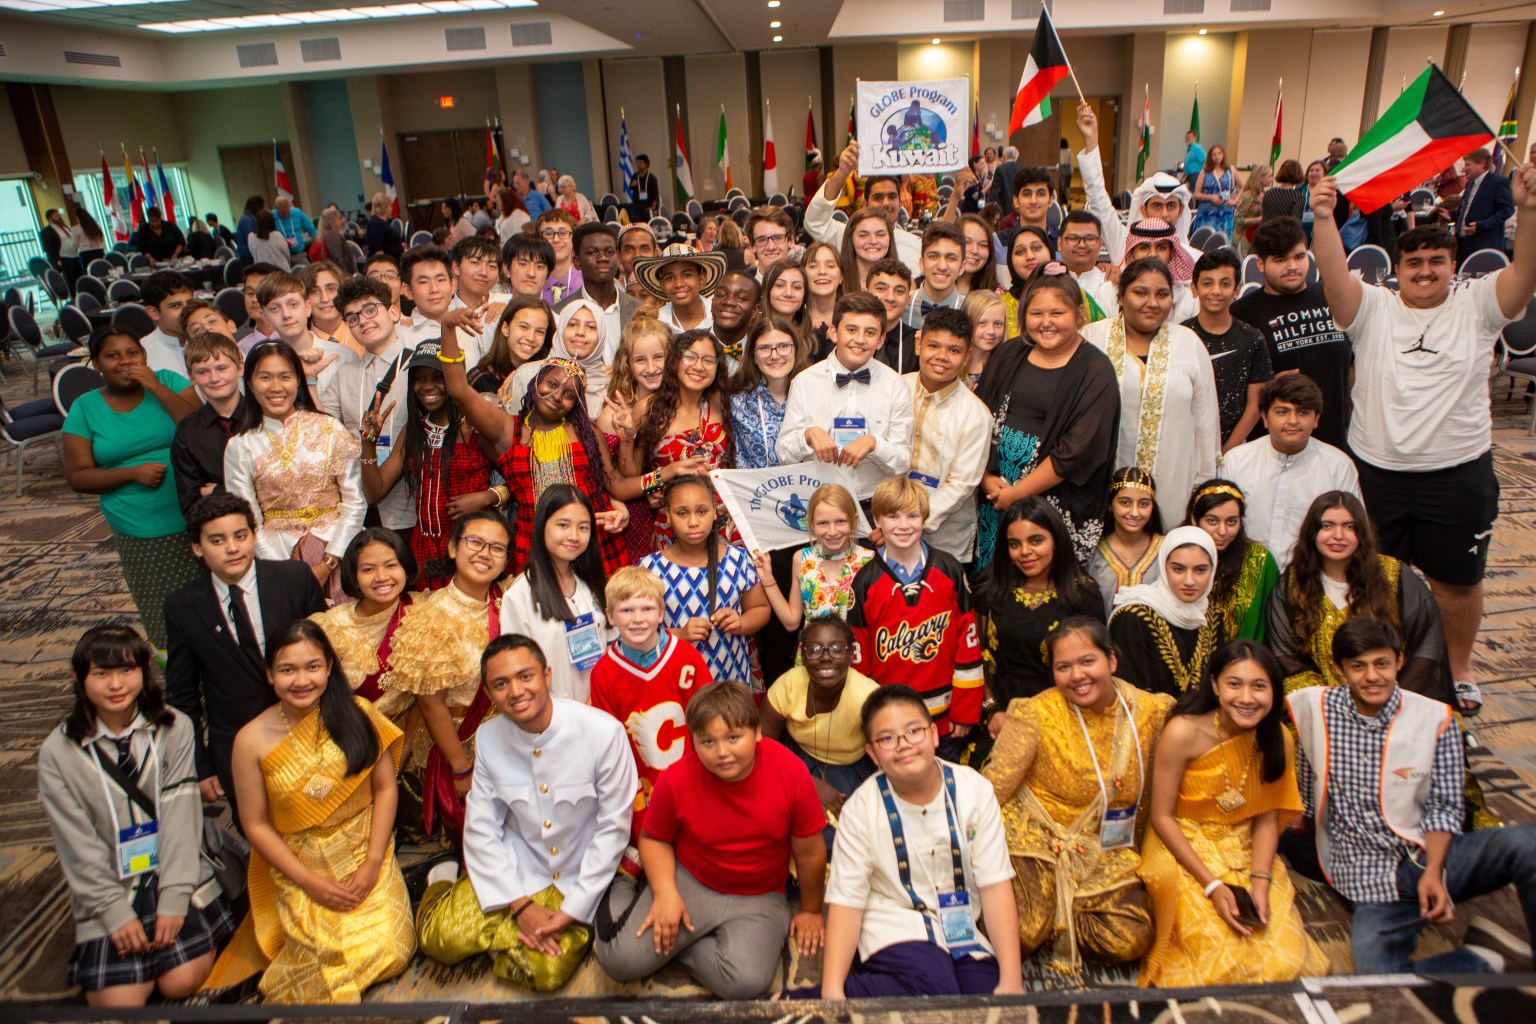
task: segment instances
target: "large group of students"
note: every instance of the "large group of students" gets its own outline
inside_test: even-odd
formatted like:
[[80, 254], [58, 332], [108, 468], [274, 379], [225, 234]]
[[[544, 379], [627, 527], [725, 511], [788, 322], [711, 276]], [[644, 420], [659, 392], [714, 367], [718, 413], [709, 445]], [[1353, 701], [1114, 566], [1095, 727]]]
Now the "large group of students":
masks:
[[[1091, 963], [1138, 966], [1145, 986], [1182, 987], [1283, 980], [1335, 970], [1302, 925], [1292, 873], [1325, 881], [1352, 909], [1353, 968], [1363, 973], [1500, 969], [1520, 939], [1479, 918], [1455, 952], [1411, 963], [1421, 929], [1452, 919], [1457, 901], [1511, 884], [1536, 935], [1536, 828], [1493, 819], [1465, 759], [1464, 721], [1482, 707], [1470, 664], [1496, 499], [1486, 372], [1495, 337], [1536, 294], [1536, 162], [1514, 168], [1511, 192], [1521, 217], [1507, 269], [1459, 280], [1454, 235], [1426, 225], [1398, 239], [1395, 290], [1349, 273], [1331, 177], [1310, 184], [1310, 219], [1269, 217], [1252, 233], [1264, 287], [1237, 301], [1241, 267], [1231, 251], [1190, 252], [1191, 187], [1162, 172], [1136, 188], [1126, 223], [1108, 205], [1090, 110], [1083, 110], [1088, 206], [1047, 227], [1051, 174], [1015, 167], [1011, 233], [951, 206], [918, 235], [897, 224], [904, 181], [857, 178], [854, 142], [796, 221], [781, 207], [754, 209], [744, 228], [750, 263], [549, 208], [501, 241], [494, 228], [363, 260], [355, 275], [321, 259], [294, 274], [260, 261], [244, 269], [249, 325], [242, 333], [175, 271], [157, 271], [142, 288], [157, 330], [143, 338], [104, 327], [88, 346], [105, 386], [75, 402], [64, 427], [68, 484], [99, 499], [144, 631], [104, 622], [75, 648], [73, 710], [41, 747], [39, 781], [77, 920], [69, 977], [95, 1006], [232, 989], [254, 977], [269, 1002], [351, 1002], [422, 955], [449, 965], [486, 955], [497, 977], [542, 993], [560, 989], [590, 954], [613, 980], [642, 980], [673, 961], [715, 996], [815, 998], [1021, 992], [1023, 958], [1037, 955], [1068, 985]], [[805, 547], [747, 551], [708, 474], [813, 460], [848, 466], [850, 487], [824, 484], [807, 499]], [[224, 892], [205, 848], [202, 803], [224, 800], [251, 848], [245, 891]], [[822, 961], [819, 986], [775, 990], [788, 947]], [[402, 872], [395, 842], [442, 851]]]

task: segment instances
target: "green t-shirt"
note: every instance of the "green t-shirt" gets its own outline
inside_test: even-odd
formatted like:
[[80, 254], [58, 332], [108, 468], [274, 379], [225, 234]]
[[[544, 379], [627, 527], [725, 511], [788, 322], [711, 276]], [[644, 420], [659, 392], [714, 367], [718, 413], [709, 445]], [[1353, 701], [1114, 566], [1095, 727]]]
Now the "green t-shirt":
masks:
[[[102, 513], [112, 530], [134, 538], [155, 538], [169, 536], [185, 530], [185, 522], [180, 511], [170, 453], [176, 423], [154, 395], [146, 390], [136, 408], [126, 413], [113, 412], [99, 391], [85, 394], [73, 404], [63, 426], [64, 432], [91, 441], [95, 465], [102, 468], [122, 468], [148, 463], [166, 464], [166, 473], [159, 486], [152, 489], [133, 481], [99, 496]], [[164, 386], [176, 393], [185, 390], [191, 382], [174, 372], [162, 369], [155, 374]]]

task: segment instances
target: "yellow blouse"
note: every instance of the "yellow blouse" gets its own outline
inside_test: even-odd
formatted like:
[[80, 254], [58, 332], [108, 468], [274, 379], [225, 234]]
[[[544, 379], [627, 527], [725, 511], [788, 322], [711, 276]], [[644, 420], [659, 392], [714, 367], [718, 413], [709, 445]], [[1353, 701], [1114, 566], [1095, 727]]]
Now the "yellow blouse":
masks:
[[770, 704], [785, 720], [787, 732], [798, 745], [818, 760], [830, 765], [853, 765], [865, 757], [865, 741], [862, 730], [861, 709], [867, 697], [878, 689], [879, 683], [850, 667], [838, 705], [830, 713], [812, 717], [807, 714], [809, 675], [804, 667], [796, 667], [779, 677], [768, 691], [767, 698]]

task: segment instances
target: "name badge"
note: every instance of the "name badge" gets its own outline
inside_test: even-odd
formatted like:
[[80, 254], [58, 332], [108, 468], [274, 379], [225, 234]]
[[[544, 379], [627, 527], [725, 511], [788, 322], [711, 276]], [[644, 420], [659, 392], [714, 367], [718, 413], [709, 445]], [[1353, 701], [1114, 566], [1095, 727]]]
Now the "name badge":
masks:
[[978, 938], [967, 892], [951, 892], [938, 895], [939, 917], [945, 944], [952, 956], [957, 958], [984, 951]]
[[603, 645], [599, 635], [593, 613], [586, 613], [565, 624], [566, 640], [570, 657], [578, 671], [586, 671], [592, 668], [600, 659], [603, 653]]
[[908, 473], [908, 478], [918, 482], [931, 490], [936, 490], [940, 483], [939, 478], [913, 470]]
[[378, 438], [375, 445], [376, 449], [387, 449], [391, 447], [391, 437], [387, 434], [381, 434]]
[[1137, 804], [1122, 808], [1111, 808], [1105, 812], [1101, 826], [1101, 850], [1111, 850], [1131, 847], [1134, 842], [1134, 833]]
[[865, 417], [860, 416], [851, 416], [847, 417], [835, 417], [833, 421], [832, 437], [837, 448], [841, 449], [862, 437], [868, 433]]
[[148, 821], [118, 830], [117, 859], [120, 879], [126, 879], [155, 870], [158, 866], [158, 827], [156, 821]]

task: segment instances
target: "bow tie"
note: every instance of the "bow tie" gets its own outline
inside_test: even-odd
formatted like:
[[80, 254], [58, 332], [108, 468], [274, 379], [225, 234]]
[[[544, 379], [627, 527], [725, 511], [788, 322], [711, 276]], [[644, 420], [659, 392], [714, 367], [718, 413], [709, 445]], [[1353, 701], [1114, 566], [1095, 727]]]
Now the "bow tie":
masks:
[[920, 300], [920, 311], [923, 316], [935, 309], [945, 308], [941, 303], [933, 303], [926, 300]]
[[855, 372], [836, 374], [835, 379], [836, 386], [840, 389], [845, 388], [851, 381], [866, 385], [871, 384], [871, 374], [867, 366]]

